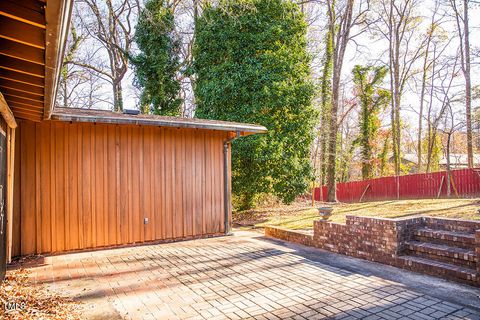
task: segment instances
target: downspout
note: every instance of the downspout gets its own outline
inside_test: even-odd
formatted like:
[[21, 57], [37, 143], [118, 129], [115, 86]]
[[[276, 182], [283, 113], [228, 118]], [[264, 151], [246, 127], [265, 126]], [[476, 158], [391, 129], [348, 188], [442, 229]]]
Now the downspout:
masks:
[[225, 140], [223, 145], [224, 167], [224, 231], [226, 235], [231, 235], [229, 220], [229, 216], [231, 201], [230, 195], [229, 176], [229, 159], [228, 155], [229, 147], [232, 141], [241, 136], [238, 130], [235, 137], [229, 138]]

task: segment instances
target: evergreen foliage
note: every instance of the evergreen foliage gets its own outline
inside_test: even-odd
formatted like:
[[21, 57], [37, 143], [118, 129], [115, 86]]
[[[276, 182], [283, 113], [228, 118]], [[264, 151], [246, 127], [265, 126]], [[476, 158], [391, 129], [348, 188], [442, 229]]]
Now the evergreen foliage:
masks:
[[141, 53], [132, 58], [132, 62], [135, 67], [136, 75], [136, 85], [141, 89], [140, 106], [143, 113], [151, 113], [155, 114], [175, 116], [180, 114], [180, 106], [182, 101], [179, 97], [180, 84], [177, 78], [180, 66], [179, 59], [180, 41], [174, 35], [174, 14], [172, 8], [163, 0], [150, 0], [146, 2], [145, 7], [141, 12], [135, 33], [135, 40]]
[[238, 209], [245, 209], [253, 206], [257, 195], [268, 193], [273, 194], [288, 203], [306, 191], [313, 177], [310, 161], [310, 149], [314, 136], [314, 126], [317, 116], [311, 102], [315, 90], [310, 78], [310, 57], [307, 53], [306, 22], [297, 4], [286, 0], [224, 0], [213, 6], [207, 6], [197, 21], [194, 51], [194, 67], [197, 77], [195, 92], [197, 105], [196, 116], [202, 118], [247, 122], [260, 124], [268, 127], [268, 134], [244, 137], [235, 141], [232, 150], [232, 186]]

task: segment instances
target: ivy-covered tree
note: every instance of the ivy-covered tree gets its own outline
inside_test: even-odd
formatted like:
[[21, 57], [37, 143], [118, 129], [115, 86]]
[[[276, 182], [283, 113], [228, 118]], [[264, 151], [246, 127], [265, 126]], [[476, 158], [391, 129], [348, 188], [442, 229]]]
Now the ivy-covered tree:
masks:
[[388, 156], [390, 148], [391, 141], [390, 138], [390, 130], [384, 130], [379, 132], [380, 140], [382, 142], [382, 146], [379, 155], [379, 162], [378, 166], [377, 175], [381, 177], [388, 175]]
[[174, 28], [174, 17], [173, 8], [164, 0], [147, 0], [145, 7], [141, 12], [135, 33], [135, 40], [139, 49], [140, 53], [131, 59], [135, 68], [136, 85], [141, 89], [140, 106], [142, 112], [163, 115], [168, 115], [175, 116], [180, 114], [181, 99], [179, 97], [180, 84], [177, 78], [180, 66], [179, 58], [180, 44], [179, 39], [175, 37]]
[[361, 149], [362, 167], [362, 179], [369, 179], [373, 177], [375, 156], [374, 155], [377, 134], [380, 127], [379, 111], [387, 106], [390, 98], [390, 92], [380, 87], [387, 73], [388, 69], [385, 67], [362, 66], [356, 65], [353, 69], [353, 79], [355, 86], [355, 92], [360, 108], [360, 133], [357, 142]]
[[327, 153], [328, 136], [331, 112], [332, 92], [331, 82], [333, 69], [333, 55], [334, 57], [333, 39], [334, 35], [331, 29], [327, 29], [325, 37], [325, 52], [322, 61], [322, 71], [320, 89], [320, 110], [321, 114], [320, 127], [318, 131], [318, 137], [320, 145], [320, 167], [317, 173], [319, 177], [319, 185], [322, 186], [326, 183]]
[[196, 117], [256, 123], [268, 127], [268, 134], [245, 137], [235, 141], [232, 156], [232, 187], [238, 209], [245, 209], [253, 206], [257, 195], [267, 193], [274, 194], [287, 203], [306, 191], [313, 178], [309, 157], [317, 115], [312, 105], [314, 90], [310, 77], [310, 57], [307, 51], [307, 24], [297, 4], [286, 0], [224, 0], [213, 6], [207, 6], [197, 21], [194, 54], [194, 66], [197, 76], [195, 96], [197, 102]]

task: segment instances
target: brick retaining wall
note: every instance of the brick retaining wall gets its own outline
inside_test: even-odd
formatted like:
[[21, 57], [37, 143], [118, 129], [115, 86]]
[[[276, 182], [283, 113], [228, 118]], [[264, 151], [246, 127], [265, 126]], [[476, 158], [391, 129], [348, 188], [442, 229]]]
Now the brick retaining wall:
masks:
[[268, 236], [287, 241], [304, 245], [309, 246], [313, 246], [313, 235], [309, 234], [299, 231], [291, 230], [275, 227], [271, 227], [267, 226], [264, 230], [266, 236]]
[[[273, 227], [265, 227], [265, 235], [292, 242], [323, 249], [333, 252], [412, 270], [432, 274], [444, 278], [480, 286], [480, 221], [472, 221], [425, 217], [398, 219], [375, 218], [369, 217], [347, 216], [346, 223], [342, 224], [319, 220], [314, 222], [314, 229], [313, 236], [303, 232]], [[407, 247], [407, 243], [413, 236], [414, 231], [419, 228], [428, 228], [446, 230], [454, 232], [467, 232], [475, 235], [475, 244], [476, 262], [472, 261], [473, 274], [466, 275], [463, 271], [455, 270], [443, 270], [441, 266], [426, 266], [404, 258], [402, 254]], [[470, 246], [474, 245], [470, 237]]]
[[421, 218], [409, 219], [393, 219], [347, 216], [345, 225], [341, 224], [324, 221], [314, 221], [314, 227], [313, 246], [328, 250], [334, 252], [348, 255], [368, 260], [380, 262], [388, 264], [395, 264], [394, 259], [403, 248], [403, 243], [409, 239], [412, 231], [411, 226], [419, 223]]
[[[478, 277], [480, 278], [480, 230], [477, 230], [476, 233], [476, 246], [477, 264], [477, 269]], [[480, 281], [480, 279], [478, 280]]]

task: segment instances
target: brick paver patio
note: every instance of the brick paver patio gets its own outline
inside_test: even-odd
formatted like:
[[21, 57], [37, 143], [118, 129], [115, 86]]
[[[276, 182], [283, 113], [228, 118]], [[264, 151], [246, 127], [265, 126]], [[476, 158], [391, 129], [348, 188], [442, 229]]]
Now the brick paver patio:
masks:
[[98, 318], [155, 319], [307, 319], [339, 318], [344, 319], [436, 319], [440, 318], [457, 319], [480, 319], [480, 310], [469, 308], [418, 292], [404, 285], [378, 277], [358, 274], [307, 259], [286, 248], [248, 236], [234, 236], [191, 241], [70, 254], [48, 257], [40, 264], [31, 268], [35, 281], [49, 286], [61, 294], [84, 301], [85, 316]]

